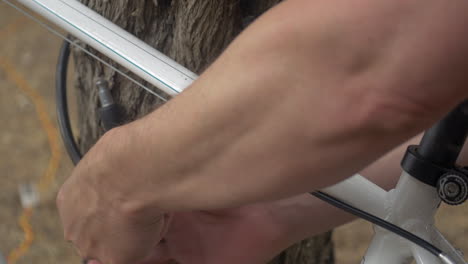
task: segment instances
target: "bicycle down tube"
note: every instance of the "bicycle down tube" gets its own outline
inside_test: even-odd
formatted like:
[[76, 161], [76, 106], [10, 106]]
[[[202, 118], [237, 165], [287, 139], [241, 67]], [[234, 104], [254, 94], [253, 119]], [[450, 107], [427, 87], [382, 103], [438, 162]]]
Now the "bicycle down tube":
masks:
[[198, 76], [170, 58], [163, 54], [98, 14], [96, 12], [75, 0], [14, 0], [20, 3], [46, 18], [60, 27], [137, 75], [168, 94], [174, 96], [181, 92], [193, 82]]

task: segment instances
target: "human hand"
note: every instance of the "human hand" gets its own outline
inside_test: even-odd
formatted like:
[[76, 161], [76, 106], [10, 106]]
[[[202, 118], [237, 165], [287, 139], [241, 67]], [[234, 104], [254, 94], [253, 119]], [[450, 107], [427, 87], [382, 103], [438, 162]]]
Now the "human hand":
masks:
[[83, 259], [96, 259], [104, 263], [121, 264], [133, 263], [144, 260], [149, 257], [168, 227], [170, 216], [159, 209], [146, 210], [142, 212], [135, 208], [128, 198], [128, 190], [136, 187], [132, 185], [132, 178], [128, 176], [117, 173], [119, 169], [111, 165], [108, 160], [116, 157], [109, 153], [108, 144], [98, 143], [85, 157], [76, 168], [71, 176], [62, 187], [57, 198], [57, 204], [63, 227], [65, 238], [73, 244]]
[[203, 211], [179, 213], [174, 214], [170, 227], [164, 237], [164, 243], [159, 244], [155, 249], [153, 257], [143, 264], [177, 263], [182, 264], [235, 264], [239, 263], [250, 264], [258, 264], [265, 263], [272, 258], [284, 248], [288, 246], [283, 226], [274, 221], [268, 204], [259, 204], [235, 209], [215, 211]]
[[[170, 215], [158, 208], [141, 206], [142, 195], [135, 199], [134, 190], [140, 194], [146, 192], [140, 187], [143, 178], [140, 165], [138, 176], [129, 177], [123, 159], [128, 157], [131, 151], [123, 141], [115, 138], [116, 134], [112, 132], [103, 137], [86, 155], [60, 190], [57, 203], [65, 234], [65, 238], [73, 243], [82, 258], [90, 260], [89, 263], [120, 264], [144, 264], [163, 263], [171, 259], [183, 264], [188, 263], [264, 263], [288, 244], [281, 234], [285, 234], [286, 225], [272, 217], [273, 203], [257, 204], [229, 210], [183, 212]], [[117, 140], [120, 144], [111, 144]], [[116, 148], [124, 148], [125, 152]], [[159, 243], [163, 237], [165, 242]]]
[[66, 239], [74, 244], [80, 256], [85, 259], [97, 259], [104, 263], [121, 264], [134, 263], [151, 257], [152, 250], [157, 244], [167, 229], [170, 220], [170, 216], [161, 212], [159, 216], [146, 218], [137, 216], [118, 207], [114, 201], [108, 201], [106, 195], [100, 194], [113, 191], [111, 190], [99, 190], [76, 179], [72, 179], [63, 186], [58, 199], [58, 205]]
[[[283, 248], [287, 246], [286, 241], [281, 233], [283, 229], [272, 218], [269, 204], [258, 204], [235, 209], [212, 211], [202, 211], [178, 213], [174, 214], [169, 228], [164, 237], [164, 241], [153, 249], [152, 256], [141, 262], [129, 262], [129, 264], [159, 264], [168, 263], [191, 264], [216, 264], [220, 263], [229, 264], [243, 263], [248, 264], [256, 264], [265, 263]], [[96, 261], [91, 261], [87, 264], [100, 264]]]

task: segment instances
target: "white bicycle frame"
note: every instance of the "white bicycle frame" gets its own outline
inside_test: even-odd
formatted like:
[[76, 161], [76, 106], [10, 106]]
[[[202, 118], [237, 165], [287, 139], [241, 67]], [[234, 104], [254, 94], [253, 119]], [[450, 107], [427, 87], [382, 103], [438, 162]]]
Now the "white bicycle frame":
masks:
[[[117, 26], [82, 4], [75, 0], [15, 0], [41, 15], [134, 73], [171, 96], [177, 95], [197, 79], [197, 75]], [[403, 228], [428, 241], [444, 251], [455, 263], [466, 264], [461, 253], [452, 246], [434, 226], [434, 216], [441, 201], [434, 187], [421, 182], [405, 172], [403, 172], [395, 189], [388, 192], [358, 174], [340, 183], [325, 189], [323, 191], [358, 208], [388, 221]], [[414, 258], [417, 264], [432, 264], [441, 263], [439, 259], [418, 246], [396, 235], [378, 227], [375, 227], [375, 235], [362, 262], [366, 264], [383, 264], [408, 263]]]

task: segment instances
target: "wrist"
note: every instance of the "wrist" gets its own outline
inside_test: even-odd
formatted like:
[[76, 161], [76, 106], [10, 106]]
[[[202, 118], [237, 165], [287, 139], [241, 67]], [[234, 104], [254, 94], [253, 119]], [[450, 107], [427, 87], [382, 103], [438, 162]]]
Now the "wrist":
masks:
[[161, 121], [155, 111], [149, 115], [136, 121], [109, 131], [103, 138], [103, 147], [100, 152], [111, 151], [107, 162], [118, 177], [110, 180], [121, 186], [123, 197], [121, 197], [125, 210], [136, 215], [144, 215], [148, 217], [155, 215], [159, 216], [161, 211], [172, 212], [192, 209], [184, 207], [186, 199], [181, 187], [187, 175], [179, 172], [185, 167], [180, 161], [183, 151], [174, 139], [174, 130], [168, 127], [165, 122]]
[[[125, 126], [116, 127], [105, 133], [85, 157], [83, 166], [87, 170], [92, 169], [94, 173], [83, 174], [83, 176], [87, 175], [92, 176], [89, 180], [96, 190], [106, 191], [106, 196], [116, 210], [118, 210], [129, 216], [136, 218], [140, 217], [151, 217], [151, 212], [148, 205], [150, 201], [155, 200], [151, 196], [159, 192], [155, 189], [153, 194], [150, 190], [154, 188], [148, 185], [151, 180], [148, 168], [150, 153], [143, 153], [142, 143], [146, 139], [140, 139], [132, 125], [123, 125]], [[160, 210], [154, 215], [160, 218]]]

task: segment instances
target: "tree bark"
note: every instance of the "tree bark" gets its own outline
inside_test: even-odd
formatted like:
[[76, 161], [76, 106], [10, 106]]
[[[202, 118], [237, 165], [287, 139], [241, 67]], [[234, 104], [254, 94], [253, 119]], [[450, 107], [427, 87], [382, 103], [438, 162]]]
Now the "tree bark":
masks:
[[[140, 0], [136, 1], [128, 0], [80, 0], [85, 4], [144, 41], [196, 73], [201, 73], [243, 29], [247, 24], [282, 0]], [[163, 102], [133, 84], [112, 70], [99, 63], [76, 48], [74, 52], [76, 79], [75, 85], [78, 96], [80, 147], [82, 152], [86, 152], [104, 132], [102, 126], [98, 120], [98, 99], [95, 83], [98, 78], [104, 78], [110, 82], [114, 99], [125, 108], [126, 119], [130, 121], [140, 117], [157, 108]], [[318, 264], [333, 263], [333, 249], [330, 232], [321, 236], [303, 241], [280, 254], [270, 263], [277, 264]]]

